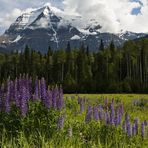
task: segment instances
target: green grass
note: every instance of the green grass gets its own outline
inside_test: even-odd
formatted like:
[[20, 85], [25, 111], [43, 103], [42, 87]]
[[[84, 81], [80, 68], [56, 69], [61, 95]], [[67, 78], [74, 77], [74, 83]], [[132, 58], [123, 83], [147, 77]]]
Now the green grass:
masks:
[[[105, 122], [99, 121], [97, 122], [93, 120], [87, 124], [85, 122], [85, 116], [86, 112], [80, 114], [80, 107], [77, 102], [77, 98], [78, 96], [87, 98], [85, 111], [89, 105], [95, 105], [102, 104], [105, 98], [112, 99], [114, 98], [116, 104], [123, 102], [125, 107], [125, 112], [128, 112], [132, 120], [138, 117], [141, 121], [148, 120], [148, 102], [142, 106], [133, 106], [132, 104], [133, 100], [137, 99], [140, 100], [144, 98], [148, 100], [148, 95], [130, 94], [81, 94], [77, 95], [73, 94], [64, 94], [66, 109], [65, 107], [62, 111], [58, 111], [53, 109], [48, 110], [39, 102], [34, 104], [32, 103], [29, 104], [30, 111], [25, 118], [22, 118], [17, 110], [13, 109], [9, 115], [0, 112], [0, 147], [5, 148], [15, 148], [19, 147], [24, 148], [32, 148], [36, 147], [51, 148], [148, 148], [148, 133], [146, 133], [145, 139], [142, 139], [140, 133], [136, 136], [132, 137], [127, 136], [122, 130], [121, 126], [116, 127], [110, 125], [108, 126], [103, 123]], [[63, 129], [57, 129], [57, 121], [60, 114], [65, 114], [65, 121]], [[69, 136], [69, 130], [71, 127], [73, 132], [72, 136]], [[74, 99], [71, 99], [71, 96], [74, 96]]]
[[115, 100], [119, 100], [124, 103], [126, 111], [130, 113], [129, 114], [133, 117], [138, 117], [142, 120], [148, 120], [148, 104], [145, 105], [145, 107], [133, 107], [132, 104], [133, 100], [137, 99], [140, 100], [138, 99], [142, 99], [144, 98], [148, 100], [148, 94], [76, 94], [78, 95], [72, 94], [66, 94], [65, 97], [78, 96], [88, 98], [90, 103], [93, 104], [95, 104], [99, 99], [99, 103], [101, 99], [104, 100], [105, 98], [112, 99], [114, 98]]

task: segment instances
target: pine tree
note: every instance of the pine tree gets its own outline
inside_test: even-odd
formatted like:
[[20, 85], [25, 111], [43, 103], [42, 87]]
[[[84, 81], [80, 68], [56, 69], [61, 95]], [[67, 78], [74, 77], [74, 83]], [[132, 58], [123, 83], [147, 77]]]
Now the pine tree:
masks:
[[104, 50], [104, 44], [102, 38], [101, 40], [99, 50], [102, 51]]

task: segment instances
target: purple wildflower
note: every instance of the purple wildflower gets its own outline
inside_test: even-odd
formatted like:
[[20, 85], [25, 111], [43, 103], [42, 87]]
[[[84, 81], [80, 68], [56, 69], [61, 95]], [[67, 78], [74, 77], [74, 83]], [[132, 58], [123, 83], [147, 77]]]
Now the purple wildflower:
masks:
[[121, 124], [122, 116], [120, 110], [121, 109], [118, 109], [116, 115], [115, 122], [114, 120], [115, 124], [116, 125], [120, 125]]
[[18, 81], [16, 77], [14, 84], [14, 98], [15, 104], [18, 108], [20, 104], [19, 104], [18, 91]]
[[50, 89], [48, 89], [47, 94], [47, 96], [45, 102], [45, 106], [48, 108], [50, 108], [52, 104], [52, 93]]
[[125, 114], [125, 119], [126, 123], [128, 123], [130, 118], [129, 117], [128, 113]]
[[80, 103], [80, 111], [82, 114], [85, 110], [85, 100], [83, 99], [81, 99], [79, 105]]
[[8, 113], [10, 112], [10, 96], [9, 92], [7, 92], [5, 98], [5, 112]]
[[113, 115], [111, 113], [110, 116], [110, 124], [113, 125], [115, 124], [115, 119]]
[[129, 121], [127, 125], [126, 124], [127, 128], [127, 132], [128, 136], [132, 136], [132, 134], [131, 123]]
[[122, 127], [123, 131], [126, 132], [126, 124], [127, 123], [123, 122]]
[[44, 104], [45, 104], [46, 98], [46, 83], [44, 78], [42, 78], [41, 81], [41, 87], [40, 85], [41, 89], [41, 98]]
[[1, 110], [3, 105], [2, 104], [3, 92], [1, 88], [0, 89], [0, 112]]
[[57, 105], [58, 110], [59, 109], [62, 109], [63, 107], [64, 102], [63, 97], [63, 90], [61, 86], [58, 91]]
[[27, 110], [28, 112], [27, 99], [26, 88], [24, 87], [22, 88], [21, 101], [21, 112], [22, 116], [26, 116]]
[[109, 103], [108, 98], [105, 98], [104, 100], [104, 104], [107, 109]]
[[35, 83], [35, 92], [34, 99], [37, 100], [40, 98], [39, 91], [39, 82], [36, 78]]
[[58, 120], [58, 127], [59, 129], [63, 129], [64, 125], [65, 117], [64, 115], [61, 115]]
[[135, 131], [137, 135], [138, 133], [138, 129], [139, 119], [137, 117], [134, 121], [135, 127]]
[[99, 119], [99, 114], [98, 109], [99, 108], [95, 107], [93, 109], [93, 116], [96, 121], [100, 120]]
[[4, 91], [5, 88], [3, 83], [1, 87], [0, 101], [0, 111], [1, 111], [5, 108], [5, 104], [4, 101], [6, 96], [5, 95], [5, 89]]
[[52, 107], [55, 109], [57, 109], [57, 103], [58, 89], [56, 85], [56, 89], [55, 87], [52, 91]]
[[106, 112], [105, 115], [106, 124], [110, 124], [110, 116], [109, 112]]
[[[10, 98], [15, 99], [14, 98], [14, 92], [15, 94], [14, 89], [14, 82], [12, 81], [10, 81]], [[11, 100], [12, 99], [10, 99], [10, 100]]]
[[85, 117], [85, 122], [88, 123], [91, 121], [93, 110], [91, 106], [90, 107], [89, 105], [88, 110]]
[[104, 115], [104, 111], [103, 110], [102, 105], [99, 105], [99, 119], [102, 120], [103, 120]]
[[135, 124], [133, 124], [132, 129], [132, 136], [135, 136], [136, 135], [136, 131]]
[[142, 122], [141, 127], [141, 135], [144, 140], [145, 134], [145, 126], [144, 122]]

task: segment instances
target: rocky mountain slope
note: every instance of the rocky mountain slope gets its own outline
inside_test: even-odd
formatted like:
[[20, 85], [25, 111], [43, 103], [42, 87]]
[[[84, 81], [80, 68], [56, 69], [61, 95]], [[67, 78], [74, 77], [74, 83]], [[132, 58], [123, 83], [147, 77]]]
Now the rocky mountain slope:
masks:
[[73, 48], [78, 48], [81, 44], [82, 42], [89, 46], [92, 51], [94, 51], [98, 49], [100, 42], [101, 39], [103, 39], [104, 43], [107, 47], [112, 39], [116, 45], [119, 46], [123, 44], [126, 40], [140, 38], [145, 36], [146, 34], [141, 33], [123, 32], [122, 32], [118, 34], [113, 34], [101, 31], [101, 27], [97, 21], [93, 19], [83, 21], [85, 20], [80, 16], [78, 15], [71, 15], [67, 14], [63, 11], [54, 7], [45, 6], [42, 8], [40, 8], [30, 12], [22, 14], [21, 16], [17, 18], [15, 22], [10, 26], [0, 38], [0, 48], [8, 50], [23, 50], [25, 47], [27, 45], [36, 50], [43, 52], [43, 53], [47, 51], [49, 45], [50, 45], [52, 49], [58, 49], [65, 48], [69, 40]]

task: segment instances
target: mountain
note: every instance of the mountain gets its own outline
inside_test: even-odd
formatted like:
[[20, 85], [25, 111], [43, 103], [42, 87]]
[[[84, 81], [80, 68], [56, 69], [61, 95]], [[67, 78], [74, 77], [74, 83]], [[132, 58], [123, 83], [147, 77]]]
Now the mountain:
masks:
[[113, 40], [116, 46], [122, 45], [126, 40], [140, 38], [146, 35], [142, 33], [122, 32], [118, 34], [113, 34], [106, 32], [102, 32], [99, 22], [94, 19], [84, 20], [81, 16], [74, 14], [70, 15], [59, 9], [54, 7], [48, 6], [44, 6], [44, 7], [34, 10], [30, 12], [27, 12], [18, 17], [14, 23], [5, 32], [0, 38], [0, 48], [8, 50], [23, 50], [26, 45], [34, 49], [42, 52], [42, 53], [46, 52], [50, 44], [52, 49], [57, 49], [66, 47], [68, 41], [70, 41], [72, 48], [78, 48], [82, 43], [82, 42], [89, 46], [92, 51], [98, 50], [101, 38], [106, 46]]

